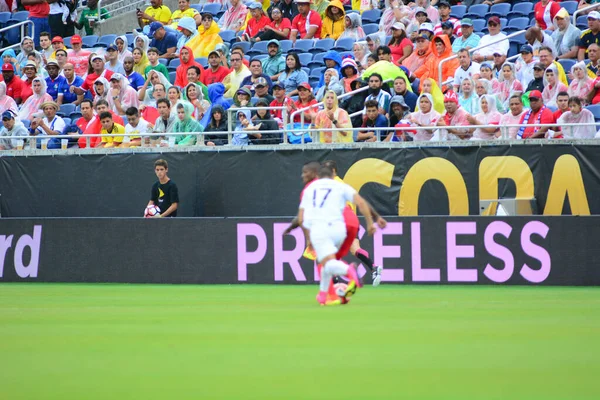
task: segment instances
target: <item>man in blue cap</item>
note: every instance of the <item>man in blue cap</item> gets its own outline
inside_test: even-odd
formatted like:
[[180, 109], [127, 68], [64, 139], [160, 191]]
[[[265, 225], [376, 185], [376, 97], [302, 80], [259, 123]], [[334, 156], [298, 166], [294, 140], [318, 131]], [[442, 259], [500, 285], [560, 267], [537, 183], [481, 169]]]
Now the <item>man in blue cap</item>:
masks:
[[[16, 120], [13, 112], [7, 109], [2, 115], [2, 127], [0, 130], [0, 150], [9, 150], [17, 147], [17, 140], [15, 137], [23, 136], [28, 137], [29, 133], [25, 127], [21, 122]], [[12, 137], [15, 139], [8, 139]]]
[[156, 47], [159, 51], [159, 57], [168, 59], [175, 58], [177, 47], [177, 38], [176, 34], [166, 31], [162, 23], [158, 22], [153, 22], [150, 24], [150, 28], [148, 36], [152, 38], [149, 47]]

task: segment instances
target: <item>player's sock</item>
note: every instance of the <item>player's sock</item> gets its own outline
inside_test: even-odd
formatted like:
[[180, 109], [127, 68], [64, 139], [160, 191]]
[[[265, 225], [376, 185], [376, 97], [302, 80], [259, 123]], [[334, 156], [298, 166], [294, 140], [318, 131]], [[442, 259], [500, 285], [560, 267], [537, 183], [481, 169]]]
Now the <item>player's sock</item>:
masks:
[[[337, 278], [335, 275], [330, 281], [328, 288], [328, 292], [327, 292], [329, 297], [337, 298], [338, 296], [335, 289], [334, 284], [337, 283]], [[321, 277], [321, 281], [323, 279], [322, 275], [323, 269], [322, 263], [317, 265], [318, 272]]]
[[366, 250], [360, 248], [354, 253], [355, 257], [359, 259], [363, 264], [364, 265], [369, 268], [370, 271], [373, 271], [373, 261], [370, 259], [369, 254]]

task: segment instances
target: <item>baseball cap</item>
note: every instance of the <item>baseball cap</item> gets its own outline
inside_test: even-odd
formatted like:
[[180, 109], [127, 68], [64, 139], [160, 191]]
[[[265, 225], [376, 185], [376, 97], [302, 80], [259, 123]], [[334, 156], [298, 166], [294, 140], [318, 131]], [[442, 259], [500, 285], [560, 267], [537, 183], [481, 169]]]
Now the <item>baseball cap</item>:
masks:
[[109, 45], [106, 49], [106, 51], [117, 51], [118, 49], [116, 45], [113, 44]]
[[91, 60], [92, 62], [96, 60], [96, 59], [100, 59], [100, 60], [104, 61], [104, 58], [101, 56], [97, 54], [95, 55], [91, 58]]
[[255, 87], [262, 86], [267, 86], [268, 84], [267, 80], [263, 77], [259, 77], [256, 81], [254, 85]]
[[450, 90], [444, 95], [444, 102], [453, 102], [457, 104], [459, 103], [458, 97], [457, 95], [454, 91]]
[[123, 75], [119, 73], [115, 73], [111, 76], [110, 81], [116, 80], [118, 81], [122, 80], [123, 76]]
[[496, 25], [500, 25], [501, 23], [500, 18], [497, 16], [493, 16], [488, 19], [488, 26], [491, 23], [495, 23]]
[[543, 64], [538, 62], [539, 63], [534, 64], [533, 69], [538, 69], [544, 71], [545, 69], [545, 68]]
[[262, 5], [260, 3], [256, 2], [253, 1], [253, 2], [248, 3], [247, 6], [248, 9], [261, 9], [262, 7]]
[[429, 40], [429, 36], [428, 35], [423, 33], [423, 34], [418, 35], [416, 39], [417, 42], [420, 39]]
[[494, 52], [493, 55], [494, 57], [499, 56], [504, 56], [504, 55], [498, 52]]
[[47, 61], [46, 66], [53, 65], [59, 67], [59, 65], [56, 60], [52, 59], [51, 59]]
[[23, 69], [28, 68], [30, 67], [35, 69], [37, 71], [38, 68], [36, 63], [34, 61], [30, 60], [29, 59], [23, 68]]
[[275, 82], [273, 82], [272, 88], [275, 89], [275, 88], [279, 88], [284, 89], [285, 87], [282, 82], [277, 81]]
[[313, 1], [309, 0], [296, 0], [296, 3], [302, 3], [306, 4], [307, 3], [309, 4]]
[[473, 26], [473, 22], [472, 19], [468, 18], [463, 18], [461, 21], [461, 26]]
[[587, 19], [589, 19], [600, 20], [600, 12], [597, 11], [593, 11], [588, 14]]
[[426, 23], [422, 23], [419, 28], [419, 31], [424, 30], [426, 30], [433, 33], [434, 32], [434, 28], [432, 24], [430, 23], [424, 22]]
[[527, 44], [523, 44], [520, 49], [520, 53], [533, 53], [533, 47]]
[[220, 55], [218, 51], [216, 50], [212, 50], [208, 55], [209, 58], [212, 54], [214, 54], [218, 57], [220, 57]]
[[52, 40], [51, 42], [52, 44], [57, 43], [64, 43], [64, 42], [63, 38], [59, 36], [55, 36]]
[[15, 69], [14, 66], [10, 63], [6, 63], [2, 65], [2, 71], [13, 71], [14, 73]]
[[297, 87], [297, 89], [304, 88], [310, 91], [312, 91], [312, 89], [309, 83], [307, 82], [306, 82], [299, 84]]
[[155, 21], [156, 22], [152, 22], [150, 25], [148, 36], [153, 37], [156, 31], [163, 27], [162, 23]]
[[438, 3], [438, 9], [444, 6], [444, 7], [451, 8], [450, 4], [447, 1], [443, 0], [439, 2]]
[[2, 120], [9, 120], [14, 119], [14, 114], [10, 111], [8, 110], [2, 113]]
[[534, 90], [530, 92], [528, 98], [530, 99], [534, 98], [541, 99], [542, 97], [542, 93], [538, 90]]
[[415, 16], [420, 13], [426, 14], [427, 16], [427, 13], [425, 9], [426, 8], [420, 7], [416, 7], [415, 10]]
[[454, 27], [453, 23], [450, 21], [445, 21], [441, 24], [441, 28], [449, 29], [453, 29]]
[[80, 44], [82, 43], [82, 39], [81, 36], [77, 35], [73, 35], [71, 38], [71, 44]]
[[391, 29], [398, 30], [404, 30], [405, 32], [406, 28], [405, 25], [401, 22], [396, 22], [392, 25]]

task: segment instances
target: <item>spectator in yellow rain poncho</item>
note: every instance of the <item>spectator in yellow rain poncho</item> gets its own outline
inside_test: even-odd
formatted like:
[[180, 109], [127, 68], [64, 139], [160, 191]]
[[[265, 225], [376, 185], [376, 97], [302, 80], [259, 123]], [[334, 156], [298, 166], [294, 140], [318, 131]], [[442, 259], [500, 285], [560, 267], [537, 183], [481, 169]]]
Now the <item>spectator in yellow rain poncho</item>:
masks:
[[207, 57], [210, 52], [214, 50], [217, 45], [224, 42], [220, 36], [219, 37], [220, 28], [214, 20], [212, 14], [208, 13], [202, 13], [202, 23], [198, 28], [198, 35], [185, 44], [192, 49], [195, 57]]

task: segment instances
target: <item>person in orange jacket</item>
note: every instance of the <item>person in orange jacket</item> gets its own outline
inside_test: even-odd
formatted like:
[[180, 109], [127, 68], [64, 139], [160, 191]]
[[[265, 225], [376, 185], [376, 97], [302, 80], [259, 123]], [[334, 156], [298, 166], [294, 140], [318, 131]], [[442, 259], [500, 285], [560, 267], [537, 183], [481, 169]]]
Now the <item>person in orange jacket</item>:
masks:
[[[423, 80], [427, 78], [431, 78], [437, 81], [439, 78], [439, 65], [441, 61], [454, 55], [452, 49], [451, 42], [447, 35], [443, 34], [440, 34], [435, 36], [431, 44], [431, 53], [435, 56], [428, 60], [425, 66], [425, 70], [422, 77], [419, 78]], [[458, 57], [447, 62], [442, 65], [442, 83], [454, 76], [455, 73], [459, 66], [459, 62]]]

